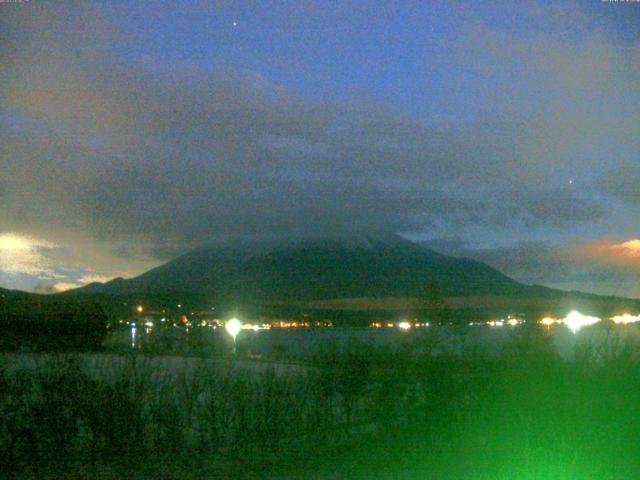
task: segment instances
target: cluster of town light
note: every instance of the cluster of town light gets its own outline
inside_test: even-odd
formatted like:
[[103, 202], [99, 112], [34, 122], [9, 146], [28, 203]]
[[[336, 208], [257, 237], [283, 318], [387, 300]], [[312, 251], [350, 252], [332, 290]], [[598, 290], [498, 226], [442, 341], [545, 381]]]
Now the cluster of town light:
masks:
[[[576, 333], [585, 327], [596, 324], [602, 320], [597, 317], [585, 315], [575, 310], [569, 313], [564, 319], [557, 319], [550, 317], [546, 317], [541, 320], [540, 323], [548, 327], [555, 324], [563, 324], [574, 333]], [[609, 319], [615, 323], [615, 324], [624, 325], [640, 322], [640, 315], [634, 315], [627, 313], [623, 314], [614, 316]]]
[[563, 322], [562, 320], [553, 318], [551, 317], [545, 317], [539, 321], [541, 324], [547, 327], [549, 327], [555, 324], [562, 324]]
[[[585, 315], [573, 309], [568, 315], [561, 319], [550, 317], [544, 317], [538, 322], [549, 329], [552, 325], [561, 324], [566, 326], [569, 330], [575, 334], [585, 327], [593, 325], [601, 321], [599, 317]], [[493, 320], [485, 322], [472, 322], [468, 325], [487, 325], [493, 327], [500, 327], [504, 325], [515, 326], [524, 323], [524, 320], [510, 316], [508, 319]], [[640, 315], [634, 315], [627, 313], [614, 316], [609, 319], [616, 324], [625, 325], [640, 322]]]
[[571, 331], [575, 334], [583, 328], [587, 326], [593, 325], [599, 322], [601, 318], [586, 315], [574, 310], [569, 313], [564, 319], [558, 319], [551, 317], [545, 317], [539, 321], [540, 323], [548, 328], [556, 324], [563, 324]]
[[612, 321], [617, 324], [626, 324], [635, 323], [640, 321], [640, 315], [633, 315], [626, 313], [621, 315], [617, 315], [611, 318]]
[[380, 322], [373, 322], [369, 324], [370, 327], [375, 328], [398, 328], [402, 330], [407, 331], [413, 328], [427, 327], [431, 326], [429, 322], [414, 322], [414, 323], [407, 321], [401, 321], [397, 323], [387, 322], [386, 323]]
[[[585, 327], [593, 325], [601, 321], [598, 317], [585, 315], [573, 309], [565, 318], [561, 319], [550, 317], [545, 317], [540, 320], [540, 323], [548, 328], [556, 324], [563, 324], [571, 331], [575, 334]], [[269, 329], [272, 325], [265, 324], [261, 325], [249, 324], [244, 324], [236, 318], [232, 318], [225, 323], [225, 328], [228, 334], [233, 338], [235, 351], [236, 338], [240, 331], [244, 329], [256, 331], [264, 329]], [[407, 331], [414, 327], [427, 327], [431, 325], [427, 322], [421, 323], [412, 323], [408, 321], [403, 321], [396, 323], [388, 323], [374, 322], [369, 325], [376, 328], [387, 327], [397, 327], [402, 330]], [[485, 322], [472, 322], [468, 325], [487, 325], [493, 327], [499, 327], [504, 325], [515, 326], [522, 324], [525, 320], [508, 315], [507, 319], [493, 320]], [[627, 313], [626, 313], [609, 318], [616, 324], [625, 325], [640, 322], [640, 315], [634, 315]], [[300, 326], [312, 326], [307, 322], [288, 324], [279, 323], [281, 327]], [[138, 305], [135, 309], [137, 313], [142, 313], [144, 309], [143, 305]], [[148, 329], [154, 327], [153, 322], [148, 321], [143, 324]], [[136, 323], [131, 323], [132, 333], [134, 335]], [[200, 326], [205, 326], [209, 323], [202, 321]], [[167, 318], [162, 318], [161, 322], [165, 322]], [[318, 327], [322, 322], [316, 322]], [[121, 319], [120, 323], [124, 323]]]
[[506, 319], [492, 320], [484, 322], [471, 322], [467, 325], [471, 326], [482, 325], [487, 325], [493, 327], [501, 327], [507, 325], [514, 327], [524, 323], [524, 320], [516, 317], [508, 316], [508, 318]]

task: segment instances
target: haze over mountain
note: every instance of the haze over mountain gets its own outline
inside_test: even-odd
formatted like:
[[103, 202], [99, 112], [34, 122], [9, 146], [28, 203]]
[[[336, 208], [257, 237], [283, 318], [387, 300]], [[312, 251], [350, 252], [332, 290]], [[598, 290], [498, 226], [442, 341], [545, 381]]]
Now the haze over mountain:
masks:
[[405, 233], [413, 239], [451, 247], [445, 253], [479, 259], [521, 281], [565, 289], [640, 297], [640, 250], [638, 221], [640, 165], [640, 7], [633, 1], [421, 2], [337, 2], [185, 2], [115, 2], [0, 1], [2, 92], [0, 103], [0, 286], [25, 290], [52, 287], [59, 291], [120, 276], [131, 278], [205, 242], [212, 234], [332, 231], [342, 228], [372, 228]]
[[206, 244], [165, 264], [132, 279], [116, 279], [104, 284], [94, 283], [77, 290], [78, 293], [101, 293], [116, 294], [170, 292], [208, 293], [215, 298], [239, 298], [258, 301], [322, 300], [344, 298], [424, 297], [435, 296], [545, 295], [553, 291], [546, 288], [521, 284], [485, 264], [474, 260], [447, 256], [393, 234], [377, 235], [339, 235], [324, 237], [289, 239], [243, 239], [235, 238]]

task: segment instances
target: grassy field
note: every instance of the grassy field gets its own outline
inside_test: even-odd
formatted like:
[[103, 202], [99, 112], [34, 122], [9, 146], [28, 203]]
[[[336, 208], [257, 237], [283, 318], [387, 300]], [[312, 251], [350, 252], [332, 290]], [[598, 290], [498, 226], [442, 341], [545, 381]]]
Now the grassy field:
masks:
[[33, 358], [5, 354], [0, 371], [0, 446], [3, 475], [10, 478], [247, 478], [532, 479], [635, 479], [640, 471], [640, 359], [635, 336], [578, 336], [572, 358], [560, 357], [548, 332], [536, 326], [518, 328], [500, 350], [492, 354], [465, 352], [455, 355], [418, 355], [409, 351], [362, 348], [347, 352], [326, 351], [315, 357], [313, 366], [278, 370], [264, 364], [259, 369], [232, 362], [131, 355], [38, 355]]

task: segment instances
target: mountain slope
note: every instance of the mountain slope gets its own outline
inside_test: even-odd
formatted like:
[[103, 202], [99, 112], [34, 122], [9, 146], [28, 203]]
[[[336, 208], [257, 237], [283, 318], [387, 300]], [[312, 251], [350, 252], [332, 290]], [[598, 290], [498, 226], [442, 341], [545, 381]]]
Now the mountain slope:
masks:
[[29, 293], [17, 290], [12, 290], [0, 288], [0, 301], [4, 300], [8, 300], [28, 298], [35, 298], [36, 295]]
[[350, 236], [278, 241], [235, 241], [205, 245], [130, 280], [117, 279], [105, 284], [92, 284], [75, 291], [81, 293], [127, 294], [132, 293], [177, 292], [207, 293], [216, 298], [238, 298], [260, 301], [301, 300], [317, 300], [360, 297], [421, 297], [437, 295], [458, 296], [481, 295], [543, 295], [552, 290], [520, 284], [483, 263], [468, 259], [459, 259], [443, 255], [395, 235], [376, 236]]

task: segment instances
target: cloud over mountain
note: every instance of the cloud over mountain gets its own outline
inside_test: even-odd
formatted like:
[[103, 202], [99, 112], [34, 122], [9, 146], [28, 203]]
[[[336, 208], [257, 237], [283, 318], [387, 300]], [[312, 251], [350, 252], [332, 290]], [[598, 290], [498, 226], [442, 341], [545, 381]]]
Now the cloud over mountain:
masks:
[[[279, 73], [247, 46], [238, 45], [252, 59], [249, 65], [235, 62], [232, 54], [218, 58], [216, 51], [237, 40], [217, 37], [224, 8], [195, 6], [186, 14], [176, 4], [151, 21], [153, 2], [137, 13], [116, 5], [112, 11], [94, 4], [38, 1], [3, 11], [1, 56], [4, 66], [0, 104], [0, 232], [16, 232], [63, 246], [74, 254], [58, 262], [81, 273], [98, 250], [102, 259], [100, 275], [131, 274], [220, 234], [387, 230], [429, 235], [435, 239], [460, 234], [469, 242], [481, 236], [484, 243], [519, 232], [516, 241], [548, 234], [560, 241], [605, 223], [610, 231], [629, 227], [620, 212], [636, 201], [629, 171], [638, 159], [640, 112], [632, 107], [640, 100], [640, 46], [618, 41], [576, 6], [524, 7], [518, 12], [530, 20], [530, 27], [518, 31], [487, 20], [482, 12], [455, 6], [444, 40], [432, 43], [413, 38], [411, 70], [394, 75], [379, 95], [369, 79], [340, 84], [314, 91], [307, 79], [322, 74], [323, 53], [313, 52], [315, 63], [281, 50], [268, 57], [287, 71]], [[154, 49], [138, 21], [157, 25], [186, 18], [202, 31], [200, 38], [181, 32], [197, 54], [177, 59], [174, 51]], [[290, 12], [306, 22], [317, 22], [307, 35], [318, 35], [294, 47], [303, 50], [333, 33], [328, 16], [339, 13], [313, 11], [309, 21], [303, 5]], [[358, 61], [360, 52], [347, 45], [341, 54]], [[376, 67], [382, 84], [385, 70]]]

